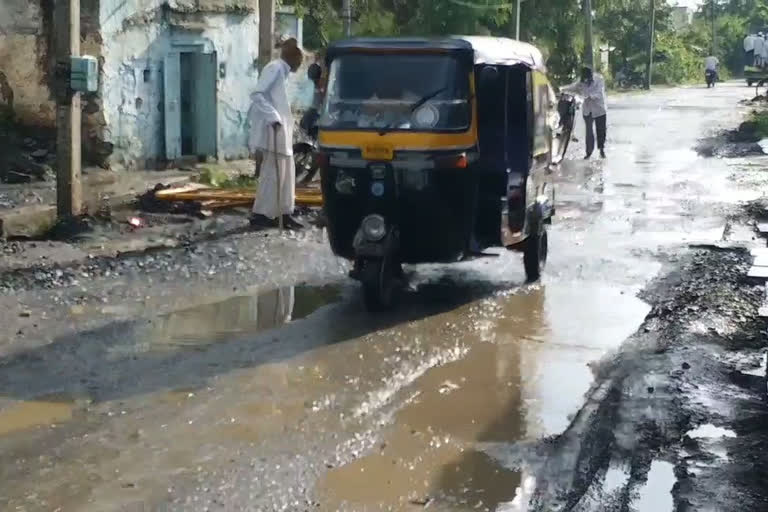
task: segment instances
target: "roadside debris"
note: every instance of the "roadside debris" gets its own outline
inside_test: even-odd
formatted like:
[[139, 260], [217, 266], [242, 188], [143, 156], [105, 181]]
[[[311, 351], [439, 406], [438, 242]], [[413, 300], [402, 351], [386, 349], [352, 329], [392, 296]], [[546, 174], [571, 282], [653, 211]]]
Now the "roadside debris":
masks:
[[212, 187], [226, 189], [232, 188], [239, 189], [256, 189], [258, 181], [255, 176], [246, 174], [241, 174], [233, 176], [224, 171], [211, 168], [204, 168], [197, 180], [198, 183]]
[[[184, 214], [207, 217], [217, 210], [249, 206], [253, 203], [256, 192], [255, 188], [221, 188], [197, 183], [176, 187], [159, 184], [138, 197], [138, 205], [144, 211], [156, 213], [169, 213]], [[296, 206], [317, 207], [322, 205], [322, 195], [319, 188], [297, 187], [296, 192]]]

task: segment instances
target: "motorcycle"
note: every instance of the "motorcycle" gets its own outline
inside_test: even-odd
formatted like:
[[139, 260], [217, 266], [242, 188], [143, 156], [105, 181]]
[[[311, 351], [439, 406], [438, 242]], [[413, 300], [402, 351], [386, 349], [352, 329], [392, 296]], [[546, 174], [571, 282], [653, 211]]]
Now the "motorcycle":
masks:
[[558, 152], [563, 158], [567, 152], [568, 147], [571, 141], [573, 127], [577, 109], [578, 109], [580, 102], [574, 95], [567, 93], [561, 93], [557, 105], [557, 109], [559, 120], [555, 133], [555, 137], [559, 142], [560, 146]]
[[[296, 179], [296, 183], [307, 184], [313, 181], [317, 174], [319, 167], [317, 159], [318, 143], [317, 145], [318, 131], [317, 123], [320, 116], [317, 103], [316, 101], [314, 106], [307, 110], [302, 117], [299, 124], [299, 129], [300, 140], [293, 145]], [[311, 64], [308, 70], [308, 78], [315, 84], [315, 94], [321, 93], [319, 89], [320, 80], [322, 76], [322, 70], [318, 64]]]
[[707, 88], [710, 88], [715, 87], [716, 81], [717, 83], [717, 72], [713, 70], [706, 70], [705, 74], [705, 78], [707, 86]]
[[[316, 125], [317, 117], [316, 111], [312, 112], [315, 109], [310, 109], [304, 116], [300, 122], [299, 141], [294, 143], [293, 147], [296, 181], [297, 183], [306, 184], [311, 182], [315, 177], [319, 168], [317, 160], [317, 129]], [[315, 119], [305, 121], [308, 117]]]

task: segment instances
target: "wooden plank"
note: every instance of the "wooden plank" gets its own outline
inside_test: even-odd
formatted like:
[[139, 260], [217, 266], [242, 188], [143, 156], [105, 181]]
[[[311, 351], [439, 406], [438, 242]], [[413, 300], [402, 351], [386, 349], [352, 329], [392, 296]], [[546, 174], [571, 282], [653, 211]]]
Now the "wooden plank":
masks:
[[251, 200], [209, 200], [201, 202], [201, 207], [205, 209], [216, 209], [236, 207], [241, 206], [253, 204]]
[[[164, 190], [156, 192], [156, 197], [161, 200], [170, 201], [200, 201], [205, 208], [221, 208], [252, 203], [255, 197], [256, 191], [252, 189], [218, 189], [191, 185], [186, 187]], [[322, 190], [301, 187], [296, 189], [296, 204], [310, 206], [323, 206]]]
[[171, 196], [175, 194], [189, 192], [211, 188], [209, 186], [196, 183], [192, 183], [184, 186], [162, 190], [156, 191], [155, 193], [155, 197], [162, 199], [166, 196]]
[[300, 205], [309, 206], [323, 206], [323, 201], [322, 196], [304, 196], [297, 194], [296, 199], [296, 203]]

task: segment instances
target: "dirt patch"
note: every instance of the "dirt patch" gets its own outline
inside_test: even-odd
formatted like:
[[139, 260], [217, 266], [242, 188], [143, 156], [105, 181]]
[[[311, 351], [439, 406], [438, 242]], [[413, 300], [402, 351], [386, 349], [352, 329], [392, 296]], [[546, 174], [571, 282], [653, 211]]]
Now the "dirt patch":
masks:
[[55, 134], [53, 130], [38, 129], [32, 130], [17, 125], [7, 117], [4, 122], [0, 111], [0, 146], [3, 150], [0, 154], [0, 182], [14, 184], [53, 180], [55, 175], [52, 169], [56, 159], [55, 146]]
[[653, 308], [636, 334], [627, 341], [620, 354], [595, 367], [596, 382], [585, 404], [568, 429], [546, 448], [549, 453], [539, 475], [533, 510], [633, 510], [643, 493], [658, 477], [654, 468], [663, 465], [671, 467], [657, 494], [671, 496], [668, 509], [689, 510], [763, 510], [768, 500], [768, 491], [763, 484], [768, 475], [768, 464], [761, 455], [768, 449], [768, 409], [765, 405], [765, 373], [766, 323], [757, 313], [764, 298], [764, 287], [748, 281], [745, 276], [752, 260], [747, 250], [692, 250], [667, 274], [651, 283], [641, 295]]
[[[701, 139], [695, 149], [701, 155], [707, 157], [735, 158], [766, 154], [760, 142], [768, 137], [768, 111], [762, 109], [753, 111], [748, 120], [742, 122], [737, 128], [723, 131], [713, 136]], [[758, 101], [763, 103], [768, 100], [763, 100], [762, 97], [757, 97], [749, 104], [757, 104]]]

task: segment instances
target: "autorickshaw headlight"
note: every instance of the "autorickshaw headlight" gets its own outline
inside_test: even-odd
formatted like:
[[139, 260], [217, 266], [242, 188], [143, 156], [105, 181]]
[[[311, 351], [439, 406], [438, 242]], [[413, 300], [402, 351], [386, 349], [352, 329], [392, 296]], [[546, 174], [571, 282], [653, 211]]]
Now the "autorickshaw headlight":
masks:
[[368, 215], [362, 222], [362, 231], [367, 240], [374, 242], [379, 241], [386, 235], [386, 223], [384, 218], [380, 215]]
[[416, 110], [413, 115], [413, 120], [416, 125], [421, 128], [432, 128], [436, 126], [440, 117], [439, 110], [434, 105], [426, 104]]

